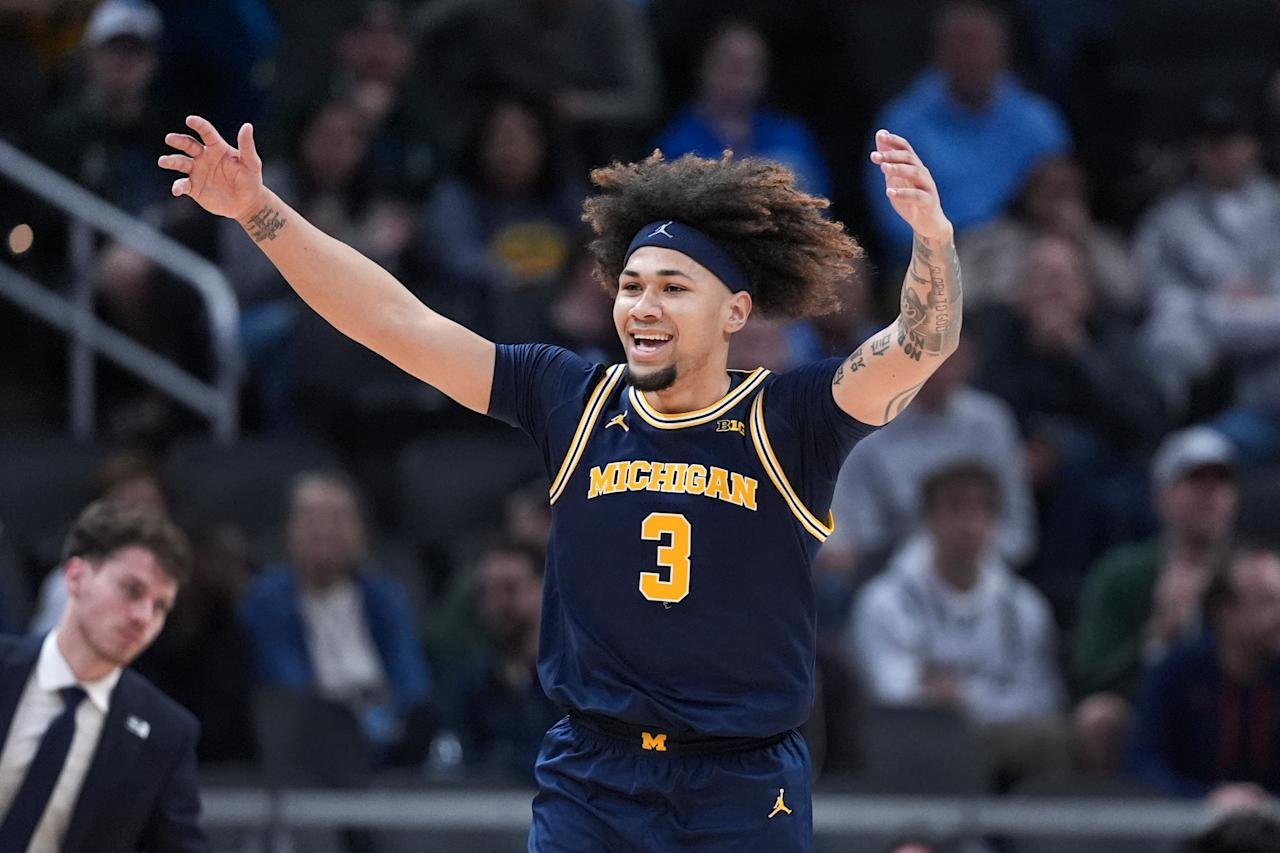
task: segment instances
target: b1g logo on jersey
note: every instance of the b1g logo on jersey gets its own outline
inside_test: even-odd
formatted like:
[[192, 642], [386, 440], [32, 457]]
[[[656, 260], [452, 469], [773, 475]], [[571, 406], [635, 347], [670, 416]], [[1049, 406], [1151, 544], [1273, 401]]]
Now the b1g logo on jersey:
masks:
[[734, 419], [722, 419], [717, 422], [716, 429], [716, 433], [735, 432], [745, 437], [746, 433], [745, 425], [743, 421]]

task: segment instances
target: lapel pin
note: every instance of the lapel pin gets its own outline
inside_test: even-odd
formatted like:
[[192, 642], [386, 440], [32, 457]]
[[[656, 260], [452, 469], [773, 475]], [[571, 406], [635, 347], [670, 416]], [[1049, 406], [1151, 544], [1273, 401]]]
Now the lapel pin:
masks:
[[131, 733], [144, 740], [148, 738], [150, 730], [150, 723], [135, 716], [131, 715], [126, 720], [126, 727]]

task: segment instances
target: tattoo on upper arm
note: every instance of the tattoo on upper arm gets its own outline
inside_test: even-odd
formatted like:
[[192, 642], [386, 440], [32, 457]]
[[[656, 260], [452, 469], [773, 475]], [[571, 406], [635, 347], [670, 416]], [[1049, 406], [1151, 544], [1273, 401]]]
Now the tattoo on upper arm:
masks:
[[879, 337], [871, 341], [871, 351], [873, 356], [881, 356], [890, 349], [892, 341], [892, 333], [886, 332]]
[[921, 382], [899, 393], [889, 400], [886, 406], [884, 418], [886, 422], [893, 419], [899, 414], [912, 402], [924, 383]]
[[848, 368], [848, 373], [852, 374], [865, 367], [865, 361], [863, 355], [863, 350], [860, 345], [842, 364], [837, 367], [833, 380], [833, 385], [840, 385], [845, 375], [845, 369]]
[[246, 229], [253, 240], [260, 243], [264, 240], [273, 240], [286, 223], [285, 219], [279, 215], [279, 212], [269, 206], [264, 206], [247, 221]]
[[914, 328], [910, 328], [905, 317], [899, 317], [897, 324], [897, 342], [907, 356], [918, 362], [926, 346], [924, 336]]

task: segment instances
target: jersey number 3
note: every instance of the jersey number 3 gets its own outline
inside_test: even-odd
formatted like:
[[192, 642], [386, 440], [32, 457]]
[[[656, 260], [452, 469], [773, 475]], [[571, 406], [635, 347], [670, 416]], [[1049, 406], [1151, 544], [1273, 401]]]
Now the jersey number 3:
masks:
[[642, 539], [661, 542], [657, 549], [657, 564], [667, 569], [669, 576], [665, 581], [660, 572], [640, 572], [639, 590], [647, 600], [670, 603], [679, 602], [688, 595], [690, 588], [690, 569], [691, 525], [683, 514], [656, 512], [647, 515], [642, 524]]

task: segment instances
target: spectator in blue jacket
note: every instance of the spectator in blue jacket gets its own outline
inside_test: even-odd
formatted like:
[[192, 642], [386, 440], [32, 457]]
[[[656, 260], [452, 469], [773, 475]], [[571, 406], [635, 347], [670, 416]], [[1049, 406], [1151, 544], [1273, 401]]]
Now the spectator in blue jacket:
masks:
[[1193, 797], [1208, 796], [1217, 804], [1233, 807], [1259, 805], [1280, 791], [1280, 555], [1274, 551], [1245, 548], [1236, 552], [1229, 563], [1210, 583], [1203, 608], [1213, 628], [1203, 639], [1172, 652], [1148, 674], [1137, 698], [1127, 757], [1130, 771], [1163, 794]]
[[246, 593], [240, 614], [250, 636], [258, 684], [309, 692], [349, 707], [372, 744], [388, 757], [409, 734], [410, 721], [419, 719], [428, 696], [430, 680], [401, 584], [367, 565], [367, 534], [356, 486], [345, 475], [335, 472], [305, 472], [293, 484], [286, 530], [288, 562], [265, 569]]
[[[1014, 198], [1033, 166], [1044, 156], [1066, 152], [1071, 141], [1064, 118], [1050, 102], [1026, 89], [1008, 69], [1008, 22], [999, 8], [977, 0], [959, 0], [948, 5], [936, 20], [933, 64], [875, 118], [875, 128], [886, 128], [909, 139], [928, 164], [958, 233], [997, 218]], [[905, 263], [911, 249], [911, 232], [893, 212], [885, 193], [879, 167], [867, 161], [865, 175], [868, 198], [884, 253], [884, 265]]]
[[802, 121], [763, 108], [769, 80], [769, 49], [762, 35], [752, 24], [731, 20], [720, 27], [710, 40], [702, 59], [698, 92], [695, 101], [683, 109], [657, 139], [657, 145], [669, 160], [691, 152], [705, 158], [719, 158], [725, 149], [731, 149], [739, 156], [758, 156], [780, 162], [795, 172], [800, 188], [812, 194], [830, 196], [830, 182], [826, 164], [808, 127]]

